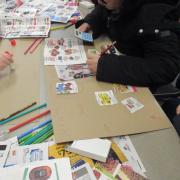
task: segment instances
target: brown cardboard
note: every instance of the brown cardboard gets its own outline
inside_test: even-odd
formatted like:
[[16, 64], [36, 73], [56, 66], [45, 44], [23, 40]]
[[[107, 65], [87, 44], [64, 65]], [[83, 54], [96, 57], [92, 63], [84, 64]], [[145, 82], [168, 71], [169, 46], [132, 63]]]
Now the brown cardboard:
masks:
[[[78, 86], [79, 94], [57, 95], [55, 89], [55, 84], [59, 81], [56, 74], [54, 66], [46, 66], [45, 69], [46, 78], [47, 82], [48, 104], [51, 110], [51, 114], [53, 122], [55, 140], [57, 143], [81, 139], [85, 139], [99, 137], [106, 137], [139, 133], [157, 130], [171, 127], [171, 125], [165, 114], [164, 114], [156, 101], [147, 88], [138, 88], [136, 93], [124, 94], [119, 93], [121, 92], [115, 92], [114, 95], [118, 99], [119, 103], [115, 105], [111, 106], [99, 106], [97, 102], [94, 94], [96, 91], [100, 91], [113, 90], [113, 85], [109, 83], [104, 83], [96, 81], [95, 77], [88, 78], [76, 80]], [[144, 108], [132, 114], [121, 104], [121, 100], [122, 100], [128, 97], [134, 97], [143, 104], [144, 104]], [[99, 47], [99, 43], [97, 42], [96, 47]]]

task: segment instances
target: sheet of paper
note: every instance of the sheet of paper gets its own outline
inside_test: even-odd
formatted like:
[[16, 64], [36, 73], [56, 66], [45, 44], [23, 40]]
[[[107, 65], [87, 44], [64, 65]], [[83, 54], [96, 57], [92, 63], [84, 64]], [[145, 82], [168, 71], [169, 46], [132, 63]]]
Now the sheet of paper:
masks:
[[47, 37], [50, 29], [51, 24], [50, 21], [49, 17], [37, 16], [39, 17], [27, 17], [23, 18], [19, 17], [20, 18], [14, 17], [0, 17], [0, 37], [5, 38], [13, 38], [32, 37]]
[[17, 180], [48, 180], [72, 180], [72, 176], [70, 163], [69, 158], [60, 158], [62, 159], [49, 160], [36, 162], [28, 164], [21, 166], [20, 165], [13, 167], [11, 167], [0, 169], [1, 173], [0, 174], [0, 179], [7, 180], [12, 180], [12, 177]]
[[96, 179], [95, 175], [94, 175], [92, 170], [89, 164], [87, 163], [85, 164], [84, 164], [79, 167], [72, 170], [73, 179], [76, 180], [84, 180], [82, 179], [87, 180], [96, 180]]
[[31, 145], [21, 146], [19, 146], [18, 151], [18, 164], [28, 163], [38, 161], [47, 160], [48, 158], [48, 142], [45, 143], [35, 144]]
[[18, 141], [17, 137], [13, 137], [13, 138], [6, 140], [6, 142], [10, 143], [10, 150], [8, 154], [8, 156], [5, 163], [5, 167], [10, 167], [8, 166], [16, 165], [17, 163], [17, 148], [19, 147], [18, 142]]
[[70, 19], [73, 14], [77, 11], [77, 6], [70, 6], [69, 4], [62, 1], [61, 2], [55, 3], [51, 3], [51, 5], [46, 9], [42, 12], [40, 13], [46, 16], [49, 16], [51, 20], [51, 21], [58, 22], [67, 23]]
[[146, 170], [136, 150], [135, 149], [134, 145], [133, 145], [129, 136], [119, 136], [121, 137], [117, 137], [113, 138], [113, 140], [120, 148], [126, 156], [128, 160], [128, 162], [133, 168], [134, 169], [138, 172], [141, 173], [145, 173], [146, 171]]
[[5, 142], [1, 141], [0, 144], [0, 168], [3, 168], [5, 164], [6, 160], [7, 159], [10, 148], [10, 143]]
[[86, 63], [86, 59], [87, 60], [85, 52], [84, 47], [81, 41], [77, 39], [67, 38], [63, 38], [57, 39], [49, 38], [45, 40], [44, 57], [44, 64], [47, 65], [64, 65], [81, 64]]
[[93, 75], [88, 68], [87, 64], [75, 64], [77, 65], [72, 65], [62, 66], [56, 65], [55, 67], [57, 74], [58, 78], [65, 81], [70, 80], [76, 79], [83, 78], [91, 76], [93, 76]]

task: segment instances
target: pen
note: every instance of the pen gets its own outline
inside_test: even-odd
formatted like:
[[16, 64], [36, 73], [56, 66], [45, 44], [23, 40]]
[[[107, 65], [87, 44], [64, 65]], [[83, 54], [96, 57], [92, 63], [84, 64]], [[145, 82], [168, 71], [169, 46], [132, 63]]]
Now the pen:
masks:
[[114, 46], [115, 43], [116, 45], [116, 41], [115, 41], [110, 45], [106, 48], [106, 49], [101, 52], [100, 56], [104, 55], [104, 54]]

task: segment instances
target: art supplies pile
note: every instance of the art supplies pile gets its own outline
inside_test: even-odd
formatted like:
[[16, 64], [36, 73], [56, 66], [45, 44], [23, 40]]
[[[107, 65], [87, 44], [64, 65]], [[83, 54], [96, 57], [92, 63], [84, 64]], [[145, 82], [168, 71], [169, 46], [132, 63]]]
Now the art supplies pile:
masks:
[[31, 18], [33, 17], [19, 18], [18, 19], [15, 17], [0, 17], [0, 37], [5, 38], [12, 38], [37, 37], [47, 37], [50, 29], [51, 24], [50, 21], [49, 17], [39, 17]]
[[[137, 180], [147, 180], [147, 177], [143, 174], [146, 172], [144, 167], [129, 137], [125, 136], [126, 137], [118, 137], [111, 139], [94, 139], [74, 141], [72, 144], [68, 143], [55, 144], [53, 141], [48, 141], [46, 142], [28, 145], [23, 145], [19, 146], [18, 139], [21, 139], [16, 137], [0, 142], [0, 156], [1, 154], [0, 162], [1, 168], [0, 179], [12, 179], [12, 176], [15, 180], [18, 179], [30, 179], [36, 175], [36, 179], [44, 177], [54, 180], [58, 180], [60, 178], [66, 180], [79, 180], [83, 179], [90, 180], [101, 180], [99, 179], [108, 180], [114, 180], [118, 179], [127, 180], [132, 180], [136, 177]], [[92, 159], [84, 155], [90, 156], [93, 158]], [[72, 152], [68, 152], [71, 151], [76, 151], [76, 153]], [[69, 149], [67, 148], [72, 147]], [[99, 159], [100, 161], [96, 160]]]

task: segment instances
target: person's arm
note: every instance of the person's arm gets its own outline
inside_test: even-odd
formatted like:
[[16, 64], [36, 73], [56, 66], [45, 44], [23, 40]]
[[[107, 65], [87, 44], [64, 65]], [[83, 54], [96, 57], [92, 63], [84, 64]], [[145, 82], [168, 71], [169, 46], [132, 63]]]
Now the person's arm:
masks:
[[[76, 28], [81, 29], [82, 29], [83, 32], [86, 31], [92, 30], [93, 34], [93, 35], [95, 38], [106, 31], [106, 25], [107, 15], [107, 11], [104, 6], [99, 5], [95, 7], [95, 9], [82, 20], [78, 21], [76, 25]], [[84, 28], [81, 28], [86, 22], [86, 25], [90, 25]]]
[[101, 56], [98, 62], [96, 76], [97, 80], [102, 81], [116, 83], [120, 83], [129, 85], [144, 86], [155, 86], [169, 83], [174, 80], [174, 79], [179, 72], [180, 66], [180, 60], [178, 42], [177, 35], [171, 32], [169, 36], [164, 37], [160, 37], [156, 39], [146, 41], [142, 43], [142, 47], [144, 52], [144, 58], [137, 57], [125, 56], [119, 55], [121, 56], [111, 54], [109, 55], [105, 55]]

